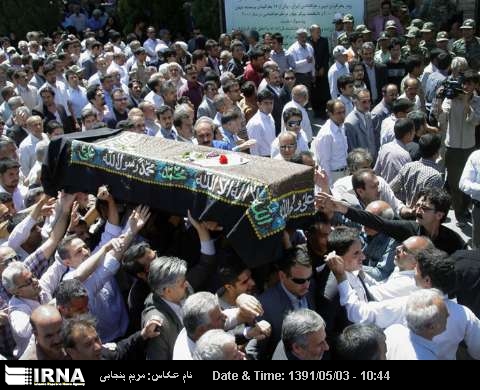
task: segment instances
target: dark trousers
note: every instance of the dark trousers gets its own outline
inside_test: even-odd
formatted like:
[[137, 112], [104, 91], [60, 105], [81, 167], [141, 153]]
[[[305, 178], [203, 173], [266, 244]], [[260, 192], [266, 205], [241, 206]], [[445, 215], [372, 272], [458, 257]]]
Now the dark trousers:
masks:
[[311, 105], [314, 112], [317, 117], [325, 118], [327, 117], [326, 108], [326, 104], [330, 98], [330, 94], [329, 90], [328, 79], [326, 75], [324, 77], [315, 77], [315, 84], [312, 89], [312, 93], [310, 97]]
[[474, 203], [472, 211], [472, 247], [475, 249], [480, 249], [480, 201], [473, 200], [473, 204]]
[[312, 95], [312, 91], [313, 77], [311, 73], [295, 73], [296, 81], [297, 85], [301, 84], [306, 86], [308, 90], [310, 96]]
[[445, 166], [447, 170], [447, 182], [450, 194], [452, 198], [452, 207], [455, 213], [456, 220], [465, 219], [465, 217], [468, 213], [468, 206], [470, 202], [470, 197], [468, 196], [459, 189], [459, 182], [468, 158], [475, 148], [465, 149], [451, 148], [447, 147], [445, 154]]

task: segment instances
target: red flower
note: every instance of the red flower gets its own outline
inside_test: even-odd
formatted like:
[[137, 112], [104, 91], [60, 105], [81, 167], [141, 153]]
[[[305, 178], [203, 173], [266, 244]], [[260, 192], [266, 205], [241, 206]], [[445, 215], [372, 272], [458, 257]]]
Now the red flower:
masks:
[[220, 164], [225, 165], [229, 164], [228, 163], [228, 159], [226, 155], [221, 155], [219, 158], [219, 160]]

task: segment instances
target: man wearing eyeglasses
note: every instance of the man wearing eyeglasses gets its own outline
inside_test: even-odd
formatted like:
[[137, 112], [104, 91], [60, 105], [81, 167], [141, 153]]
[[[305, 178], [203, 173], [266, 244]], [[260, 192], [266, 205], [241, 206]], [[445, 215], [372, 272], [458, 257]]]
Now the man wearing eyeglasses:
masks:
[[111, 95], [113, 102], [113, 111], [107, 116], [103, 119], [109, 128], [114, 129], [116, 128], [116, 124], [120, 121], [128, 119], [128, 98], [125, 93], [122, 89], [114, 89]]
[[264, 315], [256, 320], [265, 320], [271, 324], [272, 330], [270, 337], [268, 339], [261, 341], [254, 340], [250, 341], [247, 347], [247, 354], [258, 360], [270, 359], [277, 345], [281, 338], [281, 332], [283, 320], [287, 313], [293, 310], [304, 309], [315, 309], [312, 291], [313, 287], [311, 280], [313, 276], [312, 264], [306, 248], [302, 247], [295, 247], [286, 251], [285, 255], [278, 264], [279, 269], [278, 274], [279, 278], [279, 282], [259, 296], [259, 300], [264, 310]]
[[345, 215], [348, 219], [384, 233], [399, 241], [403, 241], [411, 236], [422, 235], [429, 237], [437, 248], [451, 254], [457, 250], [466, 249], [466, 243], [457, 233], [443, 225], [450, 209], [451, 200], [450, 196], [445, 190], [436, 188], [426, 188], [419, 194], [419, 198], [414, 209], [416, 214], [416, 221], [398, 220], [387, 220], [367, 212], [350, 207], [346, 203], [334, 199], [329, 195], [321, 192], [316, 199], [317, 206], [324, 210], [336, 211]]

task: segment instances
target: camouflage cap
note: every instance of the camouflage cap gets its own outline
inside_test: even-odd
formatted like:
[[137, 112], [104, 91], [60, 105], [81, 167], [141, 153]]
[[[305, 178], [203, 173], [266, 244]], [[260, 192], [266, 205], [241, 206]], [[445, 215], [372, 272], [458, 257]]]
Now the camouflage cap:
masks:
[[377, 41], [386, 40], [390, 40], [390, 36], [389, 38], [388, 35], [385, 33], [387, 32], [382, 32], [378, 37]]
[[343, 17], [343, 21], [344, 23], [349, 22], [354, 23], [354, 18], [352, 14], [347, 14]]
[[337, 40], [338, 44], [341, 45], [347, 46], [349, 45], [349, 41], [348, 36], [345, 32], [341, 34], [340, 34]]
[[475, 29], [475, 21], [472, 19], [466, 19], [463, 23], [460, 29]]
[[397, 26], [396, 24], [395, 21], [391, 20], [390, 20], [385, 23], [385, 29], [391, 28], [395, 28], [396, 30]]
[[415, 27], [411, 27], [408, 31], [408, 32], [405, 36], [405, 37], [410, 38], [419, 38], [421, 37], [421, 33], [420, 29], [419, 29]]
[[433, 32], [435, 30], [435, 26], [434, 23], [430, 22], [427, 22], [423, 24], [423, 26], [420, 31], [423, 33], [426, 32]]
[[437, 33], [436, 41], [439, 42], [443, 41], [447, 41], [449, 40], [448, 35], [449, 34], [445, 31], [441, 31]]
[[413, 19], [408, 27], [408, 28], [412, 27], [416, 27], [420, 29], [423, 27], [424, 23], [425, 22], [421, 19], [417, 18], [418, 19]]
[[371, 33], [371, 30], [368, 29], [366, 25], [361, 24], [361, 25], [356, 26], [355, 31], [364, 34]]

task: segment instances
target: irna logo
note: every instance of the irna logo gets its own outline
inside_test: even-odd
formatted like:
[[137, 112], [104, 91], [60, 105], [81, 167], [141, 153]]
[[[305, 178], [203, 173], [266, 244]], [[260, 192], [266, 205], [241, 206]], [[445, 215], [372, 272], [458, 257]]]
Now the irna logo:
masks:
[[15, 385], [19, 386], [23, 385], [46, 386], [52, 385], [57, 386], [85, 386], [85, 381], [82, 373], [79, 368], [72, 369], [66, 368], [67, 369], [35, 368], [9, 367], [5, 365], [5, 383], [8, 385]]

